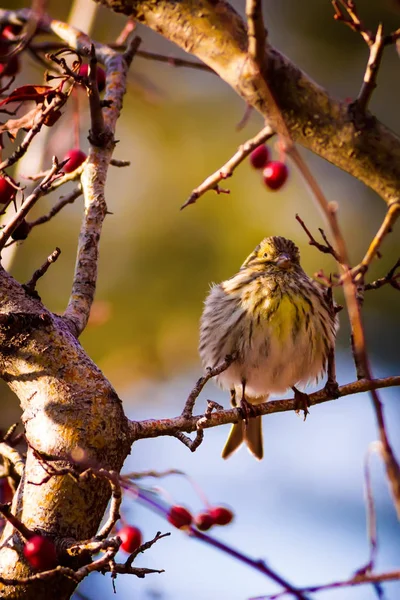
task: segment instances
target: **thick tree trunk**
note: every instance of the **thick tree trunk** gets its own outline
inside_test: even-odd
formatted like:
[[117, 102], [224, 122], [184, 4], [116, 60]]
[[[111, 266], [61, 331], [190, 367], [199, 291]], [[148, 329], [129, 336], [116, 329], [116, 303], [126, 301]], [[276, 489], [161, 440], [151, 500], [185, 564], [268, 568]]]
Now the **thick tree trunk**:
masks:
[[[93, 477], [77, 482], [70, 476], [53, 476], [40, 485], [47, 475], [33, 449], [37, 450], [56, 468], [64, 467], [67, 460], [82, 461], [83, 465], [119, 470], [130, 448], [127, 432], [127, 421], [117, 394], [101, 372], [88, 357], [79, 343], [69, 330], [66, 321], [46, 310], [39, 300], [30, 297], [18, 283], [4, 271], [0, 269], [0, 375], [20, 399], [23, 411], [22, 419], [29, 445], [25, 471], [13, 503], [13, 512], [28, 528], [60, 538], [66, 537], [84, 541], [96, 534], [110, 495], [110, 488], [106, 482]], [[25, 599], [52, 598], [63, 599], [69, 597], [75, 585], [63, 576], [51, 580], [27, 585], [9, 586], [0, 585], [0, 597]], [[20, 578], [33, 573], [22, 556], [23, 541], [21, 536], [8, 524], [2, 536], [0, 551], [0, 571], [3, 578]]]

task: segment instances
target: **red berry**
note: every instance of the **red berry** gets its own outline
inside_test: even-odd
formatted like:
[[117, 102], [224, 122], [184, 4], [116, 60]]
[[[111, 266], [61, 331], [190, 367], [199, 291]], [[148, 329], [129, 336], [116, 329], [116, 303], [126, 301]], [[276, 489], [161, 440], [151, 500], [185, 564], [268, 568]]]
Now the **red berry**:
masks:
[[192, 523], [193, 518], [191, 514], [185, 507], [176, 505], [170, 508], [168, 515], [168, 521], [174, 526], [179, 529], [189, 527]]
[[22, 29], [22, 25], [12, 24], [8, 24], [10, 25], [6, 25], [2, 31], [1, 35], [6, 38], [9, 39], [14, 39], [14, 37], [19, 35], [21, 33]]
[[55, 547], [53, 543], [50, 539], [39, 535], [35, 535], [26, 542], [23, 552], [31, 566], [38, 570], [49, 570], [57, 566], [57, 556]]
[[78, 148], [75, 148], [66, 153], [63, 160], [68, 160], [68, 162], [64, 165], [63, 170], [66, 173], [70, 173], [74, 171], [86, 160], [87, 156], [85, 153]]
[[276, 190], [281, 188], [286, 181], [288, 177], [288, 169], [285, 164], [279, 161], [270, 161], [265, 167], [263, 171], [263, 176], [265, 184], [272, 190]]
[[233, 515], [232, 511], [224, 507], [214, 507], [209, 511], [212, 518], [215, 524], [223, 526], [229, 524], [232, 520], [234, 515]]
[[11, 235], [12, 239], [17, 241], [24, 240], [27, 238], [30, 231], [31, 227], [25, 219], [23, 219], [23, 220], [16, 228]]
[[[105, 72], [101, 67], [97, 67], [96, 72], [96, 76], [97, 84], [99, 92], [101, 92], [105, 89], [106, 83], [106, 76]], [[88, 77], [89, 69], [89, 65], [87, 64], [82, 64], [79, 70], [79, 75], [83, 77]]]
[[200, 513], [195, 517], [194, 522], [195, 526], [201, 531], [206, 531], [210, 529], [215, 523], [213, 518], [210, 513], [206, 512], [202, 512], [204, 513]]
[[122, 541], [120, 548], [126, 552], [131, 553], [138, 549], [142, 544], [142, 535], [141, 531], [137, 527], [131, 526], [126, 525], [118, 531], [117, 535]]
[[0, 204], [8, 204], [15, 196], [17, 192], [17, 189], [15, 188], [10, 184], [8, 180], [1, 176], [0, 177]]
[[264, 144], [259, 146], [251, 152], [250, 157], [250, 161], [252, 166], [256, 169], [260, 169], [264, 167], [268, 163], [269, 157], [269, 148]]

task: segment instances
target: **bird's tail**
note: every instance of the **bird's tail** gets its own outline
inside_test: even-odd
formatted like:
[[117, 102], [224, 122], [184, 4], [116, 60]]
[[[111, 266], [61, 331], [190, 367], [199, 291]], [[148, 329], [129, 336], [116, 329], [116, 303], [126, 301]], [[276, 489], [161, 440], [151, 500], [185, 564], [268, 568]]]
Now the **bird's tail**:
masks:
[[226, 443], [222, 452], [222, 458], [226, 459], [244, 442], [252, 455], [256, 458], [260, 460], [263, 458], [263, 447], [262, 424], [262, 417], [255, 417], [253, 418], [249, 418], [247, 424], [243, 421], [233, 424]]

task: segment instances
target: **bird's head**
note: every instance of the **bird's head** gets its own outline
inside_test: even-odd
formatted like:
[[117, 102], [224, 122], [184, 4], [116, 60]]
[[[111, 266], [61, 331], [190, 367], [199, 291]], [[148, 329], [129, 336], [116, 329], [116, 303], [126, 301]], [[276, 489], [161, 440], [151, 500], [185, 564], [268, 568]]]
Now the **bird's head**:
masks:
[[300, 256], [298, 248], [291, 240], [278, 236], [264, 238], [242, 265], [242, 268], [269, 269], [283, 271], [289, 271], [300, 265]]

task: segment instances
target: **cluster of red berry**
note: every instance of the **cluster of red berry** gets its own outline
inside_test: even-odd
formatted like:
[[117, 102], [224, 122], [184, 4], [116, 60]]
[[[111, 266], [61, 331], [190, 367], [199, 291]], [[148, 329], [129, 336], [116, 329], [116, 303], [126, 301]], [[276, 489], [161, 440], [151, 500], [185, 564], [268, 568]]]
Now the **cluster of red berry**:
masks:
[[258, 170], [263, 169], [262, 173], [264, 182], [267, 187], [272, 190], [279, 190], [284, 184], [288, 177], [288, 169], [284, 162], [278, 161], [270, 161], [270, 152], [267, 146], [263, 144], [254, 149], [250, 155], [250, 161], [252, 166]]
[[215, 525], [227, 525], [233, 520], [233, 512], [224, 507], [212, 507], [204, 511], [193, 517], [191, 513], [183, 506], [175, 505], [170, 508], [168, 515], [168, 521], [177, 528], [184, 528], [193, 525], [198, 529], [202, 531], [206, 531]]
[[[233, 520], [233, 515], [232, 511], [224, 507], [215, 507], [200, 513], [194, 517], [184, 506], [174, 505], [169, 510], [167, 517], [170, 524], [179, 529], [186, 529], [193, 525], [200, 531], [208, 531], [212, 526], [217, 525], [223, 526], [228, 524]], [[121, 549], [128, 553], [132, 553], [140, 547], [142, 543], [142, 534], [140, 529], [134, 526], [129, 525], [125, 525], [117, 532], [121, 540]]]

